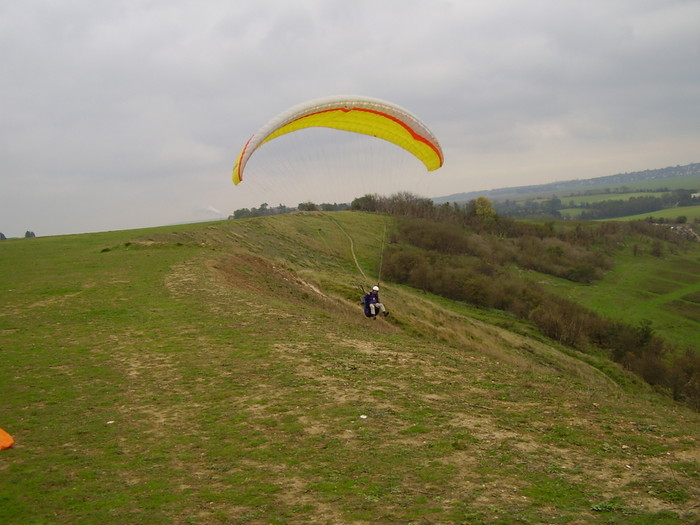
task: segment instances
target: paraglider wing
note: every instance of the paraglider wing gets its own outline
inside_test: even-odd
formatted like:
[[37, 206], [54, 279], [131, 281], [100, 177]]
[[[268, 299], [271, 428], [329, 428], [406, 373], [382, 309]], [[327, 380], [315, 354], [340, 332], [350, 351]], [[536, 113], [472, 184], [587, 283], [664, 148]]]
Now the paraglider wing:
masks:
[[431, 171], [440, 168], [443, 163], [443, 153], [435, 136], [415, 115], [395, 104], [375, 98], [356, 96], [335, 96], [308, 101], [292, 107], [272, 119], [250, 138], [238, 155], [233, 171], [233, 182], [237, 185], [242, 181], [244, 168], [253, 153], [266, 142], [285, 134], [298, 130], [311, 127], [326, 127], [373, 136], [396, 144], [414, 155]]

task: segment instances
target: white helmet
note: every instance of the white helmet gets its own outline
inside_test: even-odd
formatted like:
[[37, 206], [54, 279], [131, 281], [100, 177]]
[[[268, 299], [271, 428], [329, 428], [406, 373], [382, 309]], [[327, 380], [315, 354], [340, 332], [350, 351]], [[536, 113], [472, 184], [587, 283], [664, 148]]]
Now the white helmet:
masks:
[[377, 286], [373, 286], [373, 291], [379, 291], [379, 287]]

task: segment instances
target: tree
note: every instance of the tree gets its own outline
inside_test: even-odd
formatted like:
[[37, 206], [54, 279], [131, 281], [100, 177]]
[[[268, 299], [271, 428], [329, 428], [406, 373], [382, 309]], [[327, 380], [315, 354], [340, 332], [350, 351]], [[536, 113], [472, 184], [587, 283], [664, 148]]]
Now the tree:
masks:
[[474, 205], [474, 211], [475, 215], [483, 220], [491, 220], [496, 218], [497, 214], [493, 207], [493, 205], [491, 201], [485, 197], [481, 196], [475, 200]]
[[377, 211], [378, 208], [379, 196], [375, 194], [368, 194], [364, 196], [354, 199], [351, 204], [351, 209], [355, 211], [371, 211], [369, 212]]
[[298, 210], [301, 211], [318, 211], [318, 206], [314, 203], [309, 201], [309, 202], [300, 203], [298, 206]]

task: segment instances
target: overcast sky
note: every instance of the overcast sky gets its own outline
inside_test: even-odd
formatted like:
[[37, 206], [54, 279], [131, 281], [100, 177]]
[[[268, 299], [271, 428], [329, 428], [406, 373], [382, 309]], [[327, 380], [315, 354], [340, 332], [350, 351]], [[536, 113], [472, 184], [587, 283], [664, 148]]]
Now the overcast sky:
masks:
[[[601, 176], [700, 161], [700, 0], [143, 0], [0, 0], [0, 231], [11, 238], [33, 230], [38, 236], [136, 228], [226, 216], [238, 208], [282, 202], [276, 194], [265, 200], [264, 185], [231, 184], [231, 170], [237, 154], [249, 136], [273, 116], [298, 102], [322, 96], [351, 93], [388, 99], [412, 111], [431, 128], [444, 147], [445, 167], [430, 174], [429, 196]], [[290, 207], [305, 200], [290, 194]]]

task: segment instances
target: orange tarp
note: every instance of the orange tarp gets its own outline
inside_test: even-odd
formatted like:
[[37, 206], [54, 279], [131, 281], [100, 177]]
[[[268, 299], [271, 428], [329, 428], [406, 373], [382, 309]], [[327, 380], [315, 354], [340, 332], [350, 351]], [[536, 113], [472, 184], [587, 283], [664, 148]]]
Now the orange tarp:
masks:
[[2, 450], [10, 447], [13, 446], [14, 442], [13, 438], [6, 432], [2, 429], [0, 427], [0, 450]]

